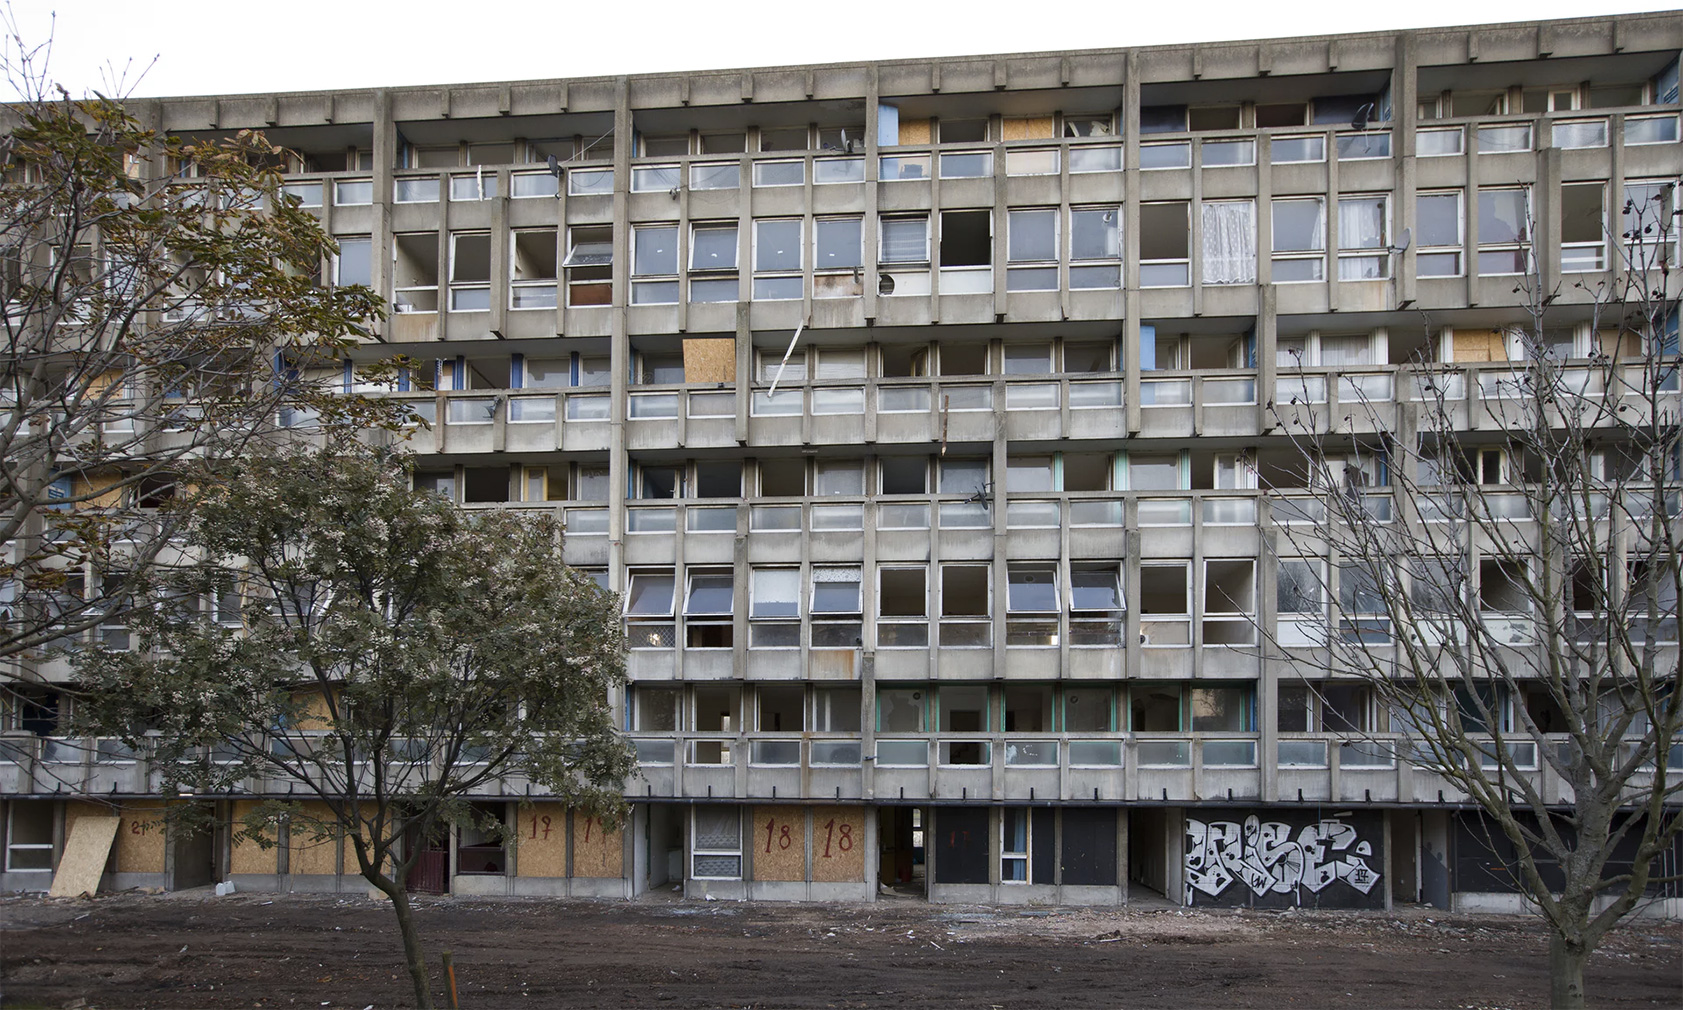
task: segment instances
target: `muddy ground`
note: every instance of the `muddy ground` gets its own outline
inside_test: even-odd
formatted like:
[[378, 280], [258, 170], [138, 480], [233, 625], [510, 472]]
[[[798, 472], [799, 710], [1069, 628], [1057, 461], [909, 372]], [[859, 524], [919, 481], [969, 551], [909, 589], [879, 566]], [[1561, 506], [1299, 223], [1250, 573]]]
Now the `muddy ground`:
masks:
[[[1136, 911], [959, 907], [886, 900], [873, 905], [774, 905], [661, 899], [621, 902], [427, 897], [417, 915], [436, 971], [438, 950], [454, 951], [461, 1007], [1175, 1007], [1265, 1008], [1288, 1007], [1545, 1007], [1545, 938], [1537, 923], [1508, 917], [1447, 917], [1419, 908], [1390, 914]], [[413, 1003], [390, 907], [362, 897], [188, 894], [163, 896], [127, 894], [90, 899], [0, 898], [0, 1005], [4, 1007], [399, 1007]], [[1683, 931], [1677, 923], [1642, 922], [1617, 932], [1594, 958], [1589, 977], [1594, 1006], [1683, 1006]]]

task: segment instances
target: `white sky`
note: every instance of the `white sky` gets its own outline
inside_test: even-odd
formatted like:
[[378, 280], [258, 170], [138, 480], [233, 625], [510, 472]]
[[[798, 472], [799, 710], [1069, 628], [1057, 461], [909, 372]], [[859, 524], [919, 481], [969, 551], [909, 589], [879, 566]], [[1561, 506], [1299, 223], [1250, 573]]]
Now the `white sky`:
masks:
[[[1178, 43], [1384, 30], [1665, 9], [1664, 3], [1581, 0], [1359, 2], [1232, 0], [956, 0], [881, 3], [744, 0], [725, 4], [700, 0], [500, 0], [342, 0], [324, 5], [238, 0], [137, 5], [131, 0], [60, 0], [56, 13], [40, 0], [12, 2], [12, 19], [25, 45], [53, 38], [50, 75], [77, 96], [93, 88], [143, 96], [241, 93], [510, 80]], [[109, 81], [126, 70], [128, 87], [112, 89]], [[17, 41], [7, 38], [7, 57], [16, 56]], [[157, 57], [136, 88], [133, 78]]]

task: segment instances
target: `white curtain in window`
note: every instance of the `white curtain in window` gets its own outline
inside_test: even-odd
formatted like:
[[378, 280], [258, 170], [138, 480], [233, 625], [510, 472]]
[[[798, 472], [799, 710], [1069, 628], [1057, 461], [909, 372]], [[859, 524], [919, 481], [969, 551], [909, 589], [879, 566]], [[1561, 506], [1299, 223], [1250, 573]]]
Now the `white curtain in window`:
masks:
[[1379, 199], [1341, 199], [1338, 204], [1339, 222], [1339, 244], [1341, 249], [1374, 249], [1383, 247], [1384, 203]]
[[1256, 276], [1256, 234], [1253, 202], [1249, 201], [1206, 202], [1202, 206], [1203, 247], [1203, 281], [1207, 284], [1231, 284], [1254, 283]]

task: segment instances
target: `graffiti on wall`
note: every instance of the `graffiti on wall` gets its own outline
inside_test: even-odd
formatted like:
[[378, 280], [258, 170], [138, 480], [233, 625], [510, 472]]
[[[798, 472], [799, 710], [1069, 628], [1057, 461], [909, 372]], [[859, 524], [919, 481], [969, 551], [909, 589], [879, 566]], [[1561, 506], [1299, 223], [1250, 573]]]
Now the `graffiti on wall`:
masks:
[[[1382, 876], [1367, 863], [1375, 855], [1372, 843], [1359, 837], [1357, 828], [1340, 819], [1319, 819], [1298, 827], [1278, 820], [1265, 822], [1254, 814], [1238, 820], [1206, 821], [1188, 818], [1185, 863], [1186, 904], [1191, 905], [1198, 894], [1228, 902], [1303, 903], [1305, 890], [1317, 900], [1323, 891], [1340, 881], [1364, 896], [1371, 894]], [[1251, 893], [1228, 893], [1236, 883]]]

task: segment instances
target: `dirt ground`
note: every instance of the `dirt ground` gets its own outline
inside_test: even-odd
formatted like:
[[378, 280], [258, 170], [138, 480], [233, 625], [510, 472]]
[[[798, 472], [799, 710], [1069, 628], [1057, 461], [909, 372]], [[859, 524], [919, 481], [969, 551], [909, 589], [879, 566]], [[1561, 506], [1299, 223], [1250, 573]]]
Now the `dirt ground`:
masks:
[[[779, 905], [656, 899], [634, 902], [426, 897], [418, 914], [436, 976], [438, 950], [453, 950], [463, 1008], [506, 1007], [1175, 1007], [1521, 1008], [1546, 1006], [1545, 937], [1536, 922], [1506, 917], [1448, 917], [1417, 908], [1394, 913], [1147, 911], [957, 907], [889, 899], [874, 905]], [[241, 894], [218, 898], [204, 891], [165, 896], [126, 894], [89, 899], [0, 898], [0, 1007], [286, 1007], [383, 1008], [412, 1005], [392, 912], [382, 903], [356, 897]], [[1678, 923], [1642, 922], [1617, 932], [1593, 958], [1589, 982], [1594, 1006], [1683, 1006], [1683, 932]]]

